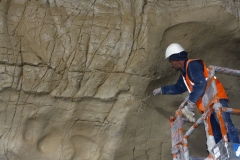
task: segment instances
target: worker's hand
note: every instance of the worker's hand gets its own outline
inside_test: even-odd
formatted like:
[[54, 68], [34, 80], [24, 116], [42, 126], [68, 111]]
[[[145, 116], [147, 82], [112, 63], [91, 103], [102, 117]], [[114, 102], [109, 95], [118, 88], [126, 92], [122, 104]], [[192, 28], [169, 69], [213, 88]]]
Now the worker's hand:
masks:
[[162, 87], [158, 88], [153, 91], [153, 95], [155, 96], [162, 93], [161, 88]]
[[182, 109], [182, 113], [186, 118], [188, 120], [191, 122], [195, 122], [194, 114], [195, 115], [194, 113], [195, 103], [192, 102], [188, 100], [186, 106]]

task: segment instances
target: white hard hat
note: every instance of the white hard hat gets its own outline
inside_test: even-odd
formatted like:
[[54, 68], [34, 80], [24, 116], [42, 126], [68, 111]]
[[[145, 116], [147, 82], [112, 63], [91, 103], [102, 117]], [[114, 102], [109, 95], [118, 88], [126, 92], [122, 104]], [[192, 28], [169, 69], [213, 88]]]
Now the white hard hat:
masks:
[[180, 44], [176, 43], [173, 43], [169, 45], [166, 50], [165, 55], [165, 59], [169, 58], [171, 55], [180, 53], [180, 52], [184, 51], [184, 49]]

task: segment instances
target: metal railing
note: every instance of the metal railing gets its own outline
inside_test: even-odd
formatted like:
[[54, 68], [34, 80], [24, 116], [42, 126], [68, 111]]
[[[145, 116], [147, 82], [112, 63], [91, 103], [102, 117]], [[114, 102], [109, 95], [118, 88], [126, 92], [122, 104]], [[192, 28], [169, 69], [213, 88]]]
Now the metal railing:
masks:
[[210, 117], [213, 112], [215, 112], [217, 116], [219, 123], [223, 139], [223, 141], [228, 142], [227, 133], [224, 120], [222, 116], [222, 112], [227, 112], [236, 114], [240, 114], [240, 109], [231, 108], [227, 108], [223, 106], [219, 103], [219, 99], [217, 95], [217, 90], [215, 78], [215, 72], [233, 75], [240, 76], [240, 70], [237, 70], [216, 66], [211, 65], [208, 67], [209, 71], [208, 86], [202, 98], [203, 105], [205, 110], [199, 119], [184, 133], [183, 129], [183, 125], [186, 119], [182, 117], [181, 109], [183, 108], [185, 104], [189, 97], [186, 97], [179, 107], [179, 109], [175, 112], [175, 116], [169, 118], [171, 130], [172, 148], [171, 152], [172, 154], [173, 160], [202, 160], [206, 158], [190, 157], [189, 153], [188, 144], [188, 139], [191, 134], [195, 131], [200, 124], [204, 124], [207, 141], [207, 146], [209, 154], [208, 159], [215, 160], [214, 155], [212, 151], [213, 148], [216, 144], [214, 139], [213, 132], [211, 126]]

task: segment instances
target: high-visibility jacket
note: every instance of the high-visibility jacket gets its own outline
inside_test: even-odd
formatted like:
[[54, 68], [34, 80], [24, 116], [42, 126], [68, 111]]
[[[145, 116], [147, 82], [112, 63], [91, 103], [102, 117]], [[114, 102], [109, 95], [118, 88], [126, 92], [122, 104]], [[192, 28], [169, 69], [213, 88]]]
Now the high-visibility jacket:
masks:
[[[191, 81], [188, 75], [188, 64], [192, 61], [196, 60], [198, 59], [189, 59], [186, 63], [185, 69], [186, 71], [186, 75], [185, 77], [183, 76], [184, 81], [187, 88], [190, 94], [192, 92], [194, 83]], [[214, 77], [216, 82], [217, 92], [218, 92], [217, 95], [219, 99], [228, 99], [228, 97], [222, 84], [216, 77]], [[204, 108], [202, 104], [202, 97], [200, 97], [196, 103], [197, 106], [201, 114], [202, 113], [204, 112]], [[204, 76], [207, 81], [209, 73], [209, 72], [208, 68], [207, 68], [205, 63], [201, 60], [198, 61], [201, 61], [202, 62], [204, 70], [203, 73], [204, 71]]]

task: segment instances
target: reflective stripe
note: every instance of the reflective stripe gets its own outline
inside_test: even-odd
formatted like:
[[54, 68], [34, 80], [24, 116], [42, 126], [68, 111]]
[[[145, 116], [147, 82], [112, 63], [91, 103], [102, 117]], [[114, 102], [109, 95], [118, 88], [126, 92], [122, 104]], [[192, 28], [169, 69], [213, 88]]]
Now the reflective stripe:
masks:
[[182, 75], [184, 82], [189, 92], [190, 94], [191, 92], [191, 91], [188, 85], [187, 85], [185, 77]]

